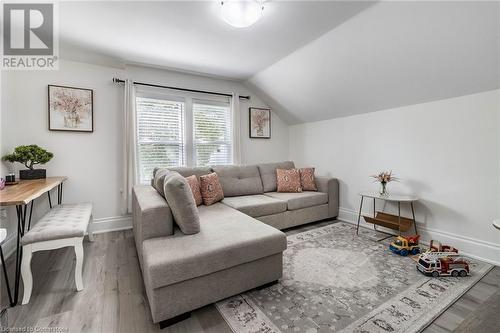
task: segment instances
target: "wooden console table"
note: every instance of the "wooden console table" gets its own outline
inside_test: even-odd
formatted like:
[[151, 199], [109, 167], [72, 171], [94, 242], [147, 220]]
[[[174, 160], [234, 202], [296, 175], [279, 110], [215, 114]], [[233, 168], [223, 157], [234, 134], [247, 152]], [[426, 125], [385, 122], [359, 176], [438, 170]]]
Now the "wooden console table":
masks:
[[[409, 195], [392, 195], [382, 196], [378, 193], [374, 192], [362, 192], [358, 194], [361, 196], [361, 200], [357, 224], [356, 234], [358, 235], [364, 198], [373, 198], [373, 216], [363, 216], [366, 222], [373, 224], [375, 229], [377, 225], [398, 231], [398, 235], [401, 235], [401, 231], [407, 231], [413, 225], [416, 234], [418, 235], [416, 223], [413, 203], [418, 201], [418, 197]], [[397, 203], [398, 209], [398, 215], [394, 215], [381, 212], [376, 212], [376, 199], [389, 202], [393, 202]], [[409, 203], [411, 208], [412, 215], [412, 219], [406, 218], [401, 216], [401, 203]]]
[[[16, 251], [16, 266], [13, 292], [15, 293], [12, 295], [5, 263], [2, 247], [0, 245], [0, 255], [10, 303], [11, 307], [17, 305], [19, 294], [20, 272], [22, 257], [22, 247], [20, 247], [20, 240], [24, 234], [26, 229], [30, 230], [34, 199], [35, 200], [47, 192], [50, 208], [52, 208], [52, 203], [50, 195], [50, 191], [57, 187], [57, 203], [62, 204], [63, 188], [63, 183], [68, 177], [48, 177], [44, 179], [28, 180], [21, 180], [19, 184], [6, 186], [5, 189], [0, 191], [0, 206], [16, 206], [17, 220]], [[27, 213], [28, 204], [30, 206], [28, 218]]]

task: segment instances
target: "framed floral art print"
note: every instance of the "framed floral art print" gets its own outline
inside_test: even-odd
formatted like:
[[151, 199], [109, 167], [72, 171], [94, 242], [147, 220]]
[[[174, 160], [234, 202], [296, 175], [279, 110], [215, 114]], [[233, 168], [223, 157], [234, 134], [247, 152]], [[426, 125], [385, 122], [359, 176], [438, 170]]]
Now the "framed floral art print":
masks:
[[271, 109], [249, 107], [249, 134], [250, 138], [256, 138], [271, 139]]
[[52, 85], [48, 85], [48, 118], [49, 130], [55, 131], [93, 132], [93, 90], [89, 89]]

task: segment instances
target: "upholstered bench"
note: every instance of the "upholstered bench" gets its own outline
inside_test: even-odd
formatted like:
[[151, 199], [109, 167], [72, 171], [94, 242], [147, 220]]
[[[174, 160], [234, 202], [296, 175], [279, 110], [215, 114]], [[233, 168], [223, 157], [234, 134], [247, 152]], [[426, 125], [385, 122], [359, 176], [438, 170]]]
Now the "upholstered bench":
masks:
[[83, 288], [82, 276], [83, 254], [83, 239], [88, 229], [89, 241], [93, 241], [92, 229], [90, 225], [92, 218], [92, 203], [80, 203], [78, 204], [62, 204], [53, 208], [29, 231], [22, 237], [21, 241], [23, 248], [23, 256], [21, 268], [21, 272], [24, 286], [24, 293], [22, 304], [27, 304], [31, 296], [33, 282], [31, 270], [31, 263], [32, 253], [39, 251], [56, 249], [70, 246], [74, 247], [76, 257], [75, 274], [76, 289], [80, 292]]

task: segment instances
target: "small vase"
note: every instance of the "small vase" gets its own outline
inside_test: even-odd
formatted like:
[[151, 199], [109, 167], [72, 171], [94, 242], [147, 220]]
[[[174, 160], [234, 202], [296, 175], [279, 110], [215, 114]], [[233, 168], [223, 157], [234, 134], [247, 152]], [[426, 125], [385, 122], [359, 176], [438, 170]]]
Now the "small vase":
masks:
[[387, 190], [387, 183], [383, 182], [379, 183], [381, 184], [380, 191], [379, 190], [380, 196], [388, 196], [389, 194]]

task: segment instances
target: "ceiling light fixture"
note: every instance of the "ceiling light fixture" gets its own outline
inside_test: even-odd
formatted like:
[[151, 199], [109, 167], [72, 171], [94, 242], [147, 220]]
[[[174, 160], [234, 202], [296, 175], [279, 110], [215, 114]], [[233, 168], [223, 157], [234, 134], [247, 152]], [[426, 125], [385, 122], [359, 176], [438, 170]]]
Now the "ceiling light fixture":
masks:
[[232, 26], [238, 28], [243, 28], [248, 27], [255, 23], [262, 17], [264, 8], [264, 0], [225, 0], [221, 2], [221, 16], [223, 20]]

